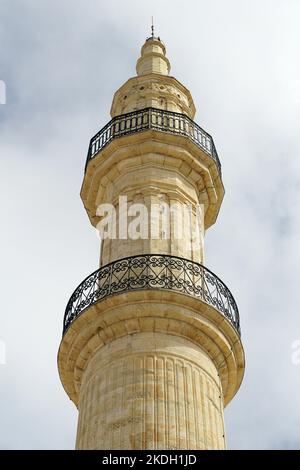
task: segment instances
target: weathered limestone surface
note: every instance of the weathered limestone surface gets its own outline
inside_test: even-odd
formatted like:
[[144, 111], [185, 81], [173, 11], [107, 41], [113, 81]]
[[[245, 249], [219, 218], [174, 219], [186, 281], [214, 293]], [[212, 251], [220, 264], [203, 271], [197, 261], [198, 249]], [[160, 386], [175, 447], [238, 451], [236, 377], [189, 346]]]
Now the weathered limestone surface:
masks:
[[[71, 323], [62, 340], [58, 356], [59, 373], [66, 392], [78, 408], [79, 416], [76, 447], [80, 449], [225, 449], [223, 410], [238, 390], [244, 374], [244, 354], [240, 337], [227, 318], [215, 308], [200, 300], [177, 292], [153, 290], [142, 290], [122, 293], [107, 298], [89, 307]], [[100, 219], [97, 209], [100, 204], [113, 203], [117, 210], [117, 225], [119, 196], [127, 196], [128, 207], [135, 203], [142, 203], [149, 209], [158, 202], [191, 204], [193, 222], [197, 205], [203, 206], [203, 217], [198, 244], [194, 244], [188, 232], [181, 244], [171, 236], [166, 240], [158, 227], [158, 238], [104, 240], [100, 252], [100, 265], [128, 256], [152, 253], [169, 254], [204, 263], [204, 233], [216, 220], [224, 194], [224, 187], [216, 164], [212, 158], [185, 136], [149, 130], [112, 140], [88, 163], [81, 191], [81, 196], [92, 225], [96, 227]], [[148, 107], [153, 107], [181, 113], [194, 118], [195, 108], [190, 92], [173, 77], [169, 76], [170, 64], [165, 55], [165, 45], [157, 38], [146, 40], [137, 63], [137, 76], [130, 79], [115, 93], [111, 110], [112, 116]], [[162, 222], [158, 216], [157, 225]]]
[[220, 381], [216, 369], [207, 355], [198, 347], [187, 339], [159, 333], [141, 333], [126, 336], [106, 345], [96, 353], [88, 363], [80, 389], [77, 448], [82, 449], [221, 449], [225, 446], [223, 420], [223, 401]]
[[[66, 391], [78, 407], [80, 416], [77, 437], [77, 448], [153, 449], [158, 448], [203, 449], [224, 447], [223, 408], [232, 398], [240, 386], [244, 369], [244, 355], [239, 336], [228, 320], [212, 307], [197, 299], [174, 292], [162, 291], [135, 291], [116, 295], [93, 305], [73, 322], [67, 331], [61, 344], [59, 355], [59, 372]], [[120, 436], [120, 429], [125, 435], [130, 428], [130, 436]], [[163, 426], [166, 433], [160, 434]]]
[[131, 78], [116, 91], [111, 108], [111, 116], [113, 117], [125, 113], [148, 107], [152, 107], [185, 114], [193, 119], [196, 111], [192, 97], [188, 89], [175, 78], [169, 75], [170, 67], [169, 61], [165, 56], [165, 45], [159, 40], [154, 37], [154, 40], [146, 41], [141, 50], [141, 56], [137, 62], [137, 76]]
[[112, 260], [135, 254], [152, 253], [166, 253], [204, 263], [204, 237], [206, 229], [214, 223], [217, 217], [224, 194], [224, 188], [215, 161], [189, 140], [183, 136], [151, 131], [135, 134], [113, 141], [90, 162], [86, 171], [81, 191], [81, 196], [92, 224], [96, 227], [100, 219], [97, 215], [97, 209], [100, 204], [111, 203], [118, 209], [118, 195], [127, 196], [128, 200], [128, 207], [135, 203], [144, 203], [150, 213], [151, 204], [162, 202], [169, 204], [191, 205], [193, 209], [193, 227], [196, 220], [196, 206], [201, 207], [203, 212], [203, 220], [199, 228], [198, 243], [192, 243], [192, 235], [186, 232], [183, 241], [179, 242], [172, 236], [167, 240], [162, 237], [155, 239], [151, 238], [133, 240], [129, 238], [123, 240], [117, 236], [116, 240], [105, 239], [102, 248], [102, 257], [99, 264], [105, 264]]

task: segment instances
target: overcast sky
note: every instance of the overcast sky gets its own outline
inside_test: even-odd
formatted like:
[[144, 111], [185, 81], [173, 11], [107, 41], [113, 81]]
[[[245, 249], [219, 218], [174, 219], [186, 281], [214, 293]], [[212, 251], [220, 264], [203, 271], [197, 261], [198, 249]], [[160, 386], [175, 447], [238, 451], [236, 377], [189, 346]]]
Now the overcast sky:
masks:
[[77, 418], [76, 408], [66, 395], [59, 380], [56, 363], [65, 306], [75, 287], [97, 267], [99, 252], [98, 240], [84, 210], [79, 195], [89, 138], [108, 121], [113, 92], [133, 74], [142, 43], [150, 32], [151, 14], [155, 19], [156, 31], [165, 43], [172, 68], [170, 72], [191, 90], [197, 109], [196, 122], [213, 135], [222, 165], [226, 194], [217, 223], [206, 233], [206, 264], [229, 286], [240, 308], [242, 336], [246, 354], [246, 373], [241, 389], [225, 412], [228, 447], [234, 449], [300, 449], [300, 364], [292, 364], [293, 342], [300, 339], [299, 303], [300, 251], [299, 246], [300, 224], [299, 208], [300, 180], [300, 0], [294, 0], [127, 0], [0, 0], [0, 80], [6, 83], [7, 103], [0, 104], [1, 278], [0, 338], [6, 345], [6, 364], [0, 365], [0, 447], [4, 449], [70, 449], [74, 447]]

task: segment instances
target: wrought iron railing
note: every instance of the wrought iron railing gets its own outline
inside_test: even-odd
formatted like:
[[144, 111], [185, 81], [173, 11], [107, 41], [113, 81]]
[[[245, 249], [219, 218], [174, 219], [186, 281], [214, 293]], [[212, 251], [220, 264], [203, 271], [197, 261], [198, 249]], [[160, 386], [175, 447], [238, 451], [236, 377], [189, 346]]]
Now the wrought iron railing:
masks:
[[192, 120], [187, 116], [183, 114], [173, 112], [155, 108], [147, 108], [128, 113], [115, 117], [107, 124], [92, 138], [90, 142], [86, 164], [102, 149], [112, 140], [127, 135], [132, 134], [151, 129], [163, 132], [181, 135], [187, 137], [214, 159], [221, 175], [221, 165], [212, 137]]
[[64, 319], [63, 334], [74, 320], [86, 309], [92, 305], [112, 295], [118, 294], [129, 291], [148, 290], [163, 290], [174, 291], [195, 297], [211, 305], [224, 315], [240, 334], [239, 312], [235, 301], [231, 293], [224, 283], [213, 273], [208, 269], [200, 264], [183, 258], [160, 254], [148, 254], [144, 255], [133, 256], [112, 262], [102, 267], [90, 275], [79, 285], [70, 298], [66, 308]]

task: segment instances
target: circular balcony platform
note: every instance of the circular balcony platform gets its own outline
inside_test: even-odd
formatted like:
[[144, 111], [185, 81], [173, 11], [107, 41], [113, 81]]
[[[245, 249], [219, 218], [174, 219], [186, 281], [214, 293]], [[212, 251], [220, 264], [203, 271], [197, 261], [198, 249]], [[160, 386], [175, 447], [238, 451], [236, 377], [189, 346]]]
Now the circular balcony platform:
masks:
[[115, 139], [128, 135], [148, 130], [152, 130], [179, 135], [187, 137], [213, 159], [217, 166], [220, 176], [221, 174], [221, 165], [212, 137], [192, 120], [184, 114], [173, 112], [155, 108], [147, 108], [117, 116], [110, 121], [91, 139], [88, 152], [85, 169], [90, 160], [110, 142]]
[[64, 317], [63, 335], [74, 320], [92, 305], [110, 296], [132, 291], [147, 290], [162, 290], [173, 291], [197, 298], [213, 307], [227, 318], [240, 336], [240, 325], [238, 307], [229, 289], [215, 274], [201, 264], [179, 257], [161, 254], [146, 254], [129, 257], [114, 261], [100, 268], [87, 277], [77, 288], [72, 295], [67, 305]]

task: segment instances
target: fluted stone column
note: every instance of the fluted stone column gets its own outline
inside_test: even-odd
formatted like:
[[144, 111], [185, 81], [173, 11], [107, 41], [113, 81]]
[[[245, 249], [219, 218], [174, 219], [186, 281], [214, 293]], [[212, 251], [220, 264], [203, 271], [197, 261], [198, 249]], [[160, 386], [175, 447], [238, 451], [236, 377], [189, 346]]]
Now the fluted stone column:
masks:
[[147, 333], [135, 334], [109, 342], [92, 357], [88, 364], [82, 381], [79, 402], [79, 418], [77, 448], [128, 449], [221, 449], [225, 446], [223, 419], [223, 400], [220, 379], [212, 362], [206, 353], [189, 340], [163, 333]]

